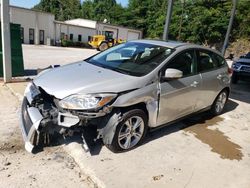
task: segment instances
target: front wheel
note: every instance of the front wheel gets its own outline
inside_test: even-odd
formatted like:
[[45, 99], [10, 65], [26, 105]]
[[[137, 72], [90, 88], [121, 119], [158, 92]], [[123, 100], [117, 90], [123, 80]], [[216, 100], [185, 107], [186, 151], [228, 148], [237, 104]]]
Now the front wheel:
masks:
[[147, 126], [148, 120], [146, 115], [145, 112], [139, 109], [135, 109], [129, 111], [125, 113], [123, 117], [123, 121], [119, 123], [116, 129], [116, 131], [112, 142], [111, 145], [106, 145], [111, 151], [116, 152], [120, 152], [129, 150], [139, 145], [145, 136], [147, 131]]
[[109, 48], [108, 43], [104, 42], [102, 42], [99, 47], [98, 49], [102, 52], [103, 51], [107, 50]]
[[222, 112], [224, 108], [227, 101], [228, 97], [229, 94], [227, 90], [222, 90], [224, 91], [221, 91], [219, 95], [216, 98], [211, 108], [211, 114], [215, 116], [220, 115]]

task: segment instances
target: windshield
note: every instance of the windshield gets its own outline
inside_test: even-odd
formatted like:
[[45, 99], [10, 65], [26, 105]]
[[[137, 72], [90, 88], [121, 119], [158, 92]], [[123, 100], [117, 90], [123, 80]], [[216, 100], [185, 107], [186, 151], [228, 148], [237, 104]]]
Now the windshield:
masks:
[[86, 60], [86, 62], [109, 69], [125, 74], [136, 76], [143, 76], [149, 73], [164, 61], [169, 55], [173, 53], [174, 49], [166, 47], [136, 42], [128, 42], [109, 49], [90, 58]]

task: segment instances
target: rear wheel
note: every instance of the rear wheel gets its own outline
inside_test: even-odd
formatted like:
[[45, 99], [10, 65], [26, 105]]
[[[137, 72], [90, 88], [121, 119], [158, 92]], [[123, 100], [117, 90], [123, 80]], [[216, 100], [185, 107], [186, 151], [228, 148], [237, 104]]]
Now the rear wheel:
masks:
[[100, 52], [101, 51], [104, 51], [108, 49], [109, 45], [108, 47], [108, 43], [104, 42], [102, 42], [99, 47]]
[[216, 98], [211, 108], [211, 114], [215, 116], [216, 116], [222, 113], [223, 110], [227, 101], [228, 97], [228, 95], [229, 95], [227, 90], [222, 90], [224, 91], [221, 91], [219, 95]]
[[123, 117], [123, 121], [119, 123], [116, 129], [116, 131], [112, 142], [111, 145], [106, 145], [108, 148], [114, 152], [118, 152], [125, 151], [129, 150], [139, 145], [145, 136], [147, 131], [147, 117], [143, 110], [138, 109], [134, 109], [129, 111], [125, 113]]

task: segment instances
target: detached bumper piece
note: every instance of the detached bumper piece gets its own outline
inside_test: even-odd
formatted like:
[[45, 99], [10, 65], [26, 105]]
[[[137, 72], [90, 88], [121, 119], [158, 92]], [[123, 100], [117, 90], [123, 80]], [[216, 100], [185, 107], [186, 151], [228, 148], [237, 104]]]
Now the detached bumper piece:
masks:
[[21, 114], [21, 124], [20, 124], [24, 141], [25, 141], [25, 148], [28, 152], [32, 152], [35, 142], [36, 144], [37, 135], [39, 131], [38, 129], [39, 129], [40, 122], [42, 121], [43, 117], [37, 108], [33, 107], [30, 107], [28, 101], [26, 97], [24, 97], [22, 105]]

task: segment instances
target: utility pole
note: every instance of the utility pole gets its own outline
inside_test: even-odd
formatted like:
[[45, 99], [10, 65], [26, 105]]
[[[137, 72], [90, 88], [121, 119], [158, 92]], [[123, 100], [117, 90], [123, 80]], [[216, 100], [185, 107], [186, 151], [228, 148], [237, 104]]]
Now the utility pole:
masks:
[[224, 57], [226, 50], [226, 49], [228, 45], [229, 38], [233, 23], [233, 22], [235, 15], [237, 4], [238, 0], [232, 0], [233, 6], [232, 11], [231, 9], [231, 14], [229, 23], [225, 39], [222, 50], [222, 52], [221, 52]]
[[164, 38], [162, 39], [167, 41], [168, 40], [169, 28], [170, 23], [171, 19], [172, 12], [173, 6], [173, 0], [168, 0], [168, 4], [167, 13], [165, 24], [163, 37]]
[[181, 20], [180, 18], [179, 30], [177, 39], [180, 40], [181, 39], [181, 35], [183, 20], [184, 10], [185, 4], [185, 0], [181, 0], [182, 7]]
[[9, 0], [1, 0], [1, 28], [2, 34], [1, 32], [2, 40], [2, 52], [3, 66], [3, 70], [4, 82], [6, 83], [11, 81], [12, 77], [12, 70], [11, 57], [11, 53], [10, 34], [10, 23], [9, 4]]

